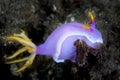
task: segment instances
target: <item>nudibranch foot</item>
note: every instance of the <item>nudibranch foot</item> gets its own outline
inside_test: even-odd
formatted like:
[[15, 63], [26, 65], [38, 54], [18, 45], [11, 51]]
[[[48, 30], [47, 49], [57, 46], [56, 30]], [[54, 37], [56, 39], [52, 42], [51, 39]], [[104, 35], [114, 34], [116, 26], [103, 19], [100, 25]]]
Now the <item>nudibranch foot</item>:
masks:
[[23, 30], [22, 29], [20, 34], [14, 34], [13, 36], [9, 36], [5, 39], [8, 41], [16, 41], [22, 44], [24, 47], [15, 52], [14, 54], [8, 57], [5, 58], [8, 60], [12, 59], [16, 57], [20, 54], [21, 54], [26, 51], [28, 51], [30, 54], [30, 56], [20, 59], [6, 62], [6, 64], [10, 64], [17, 63], [25, 61], [27, 62], [19, 69], [14, 72], [18, 72], [22, 71], [32, 64], [34, 59], [36, 55], [36, 47], [34, 43], [29, 39]]

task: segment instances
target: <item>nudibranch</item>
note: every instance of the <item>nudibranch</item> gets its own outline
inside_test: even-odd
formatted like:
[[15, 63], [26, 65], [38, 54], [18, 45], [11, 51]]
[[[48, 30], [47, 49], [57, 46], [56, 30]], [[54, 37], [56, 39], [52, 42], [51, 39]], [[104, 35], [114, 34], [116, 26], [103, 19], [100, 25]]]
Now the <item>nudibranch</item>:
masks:
[[15, 52], [14, 54], [8, 57], [5, 58], [8, 60], [12, 59], [14, 58], [25, 51], [28, 51], [29, 54], [30, 52], [30, 56], [20, 59], [12, 61], [5, 62], [8, 64], [17, 63], [25, 61], [27, 62], [19, 69], [14, 72], [18, 72], [22, 71], [32, 64], [34, 59], [36, 55], [46, 55], [51, 56], [54, 60], [54, 61], [58, 63], [58, 62], [62, 62], [67, 59], [73, 61], [71, 62], [75, 62], [76, 54], [76, 47], [74, 46], [74, 42], [78, 39], [85, 41], [87, 45], [93, 48], [98, 48], [96, 47], [100, 44], [98, 43], [103, 43], [103, 41], [102, 37], [101, 32], [97, 30], [95, 26], [95, 22], [93, 14], [90, 12], [88, 12], [89, 15], [91, 19], [91, 24], [90, 26], [86, 24], [82, 24], [77, 22], [72, 22], [64, 24], [63, 24], [56, 29], [49, 35], [47, 39], [44, 43], [37, 46], [29, 39], [23, 30], [22, 29], [20, 34], [14, 34], [11, 36], [9, 36], [5, 39], [8, 41], [16, 41], [22, 44], [24, 47]]

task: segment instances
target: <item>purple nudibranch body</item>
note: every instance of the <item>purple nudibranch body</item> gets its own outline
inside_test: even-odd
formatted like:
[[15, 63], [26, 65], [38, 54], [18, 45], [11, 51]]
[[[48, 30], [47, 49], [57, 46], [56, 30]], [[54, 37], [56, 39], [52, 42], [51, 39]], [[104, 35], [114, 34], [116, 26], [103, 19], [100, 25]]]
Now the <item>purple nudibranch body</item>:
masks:
[[53, 57], [53, 59], [57, 62], [62, 62], [66, 59], [68, 59], [74, 62], [76, 57], [76, 49], [74, 45], [74, 42], [78, 39], [85, 41], [87, 45], [93, 48], [96, 48], [97, 47], [99, 43], [103, 43], [102, 37], [100, 32], [95, 28], [95, 24], [93, 25], [91, 25], [90, 29], [85, 28], [84, 25], [76, 22], [72, 22], [70, 23], [64, 24], [59, 27], [49, 35], [49, 36], [45, 42], [37, 47], [36, 52], [37, 54], [44, 55], [48, 55], [52, 57]]
[[20, 31], [23, 31], [19, 34], [13, 34], [12, 36], [8, 36], [6, 39], [8, 42], [8, 40], [12, 40], [17, 41], [23, 45], [24, 47], [15, 52], [14, 54], [8, 57], [5, 58], [8, 60], [12, 59], [14, 58], [20, 54], [21, 54], [26, 51], [31, 54], [29, 57], [27, 57], [20, 59], [15, 60], [6, 62], [8, 64], [17, 63], [25, 61], [27, 62], [19, 69], [14, 72], [18, 72], [22, 71], [32, 64], [36, 55], [46, 55], [50, 56], [57, 62], [62, 62], [67, 59], [73, 61], [71, 62], [75, 62], [76, 56], [76, 47], [74, 46], [74, 42], [79, 39], [80, 40], [84, 41], [88, 46], [93, 48], [95, 49], [100, 45], [98, 44], [102, 44], [103, 42], [102, 36], [100, 31], [96, 29], [95, 24], [95, 22], [94, 17], [91, 12], [89, 12], [89, 15], [92, 21], [91, 20], [92, 24], [90, 26], [85, 24], [83, 24], [76, 22], [72, 22], [64, 24], [63, 24], [56, 29], [49, 35], [47, 39], [44, 43], [37, 46], [29, 39], [23, 30]]

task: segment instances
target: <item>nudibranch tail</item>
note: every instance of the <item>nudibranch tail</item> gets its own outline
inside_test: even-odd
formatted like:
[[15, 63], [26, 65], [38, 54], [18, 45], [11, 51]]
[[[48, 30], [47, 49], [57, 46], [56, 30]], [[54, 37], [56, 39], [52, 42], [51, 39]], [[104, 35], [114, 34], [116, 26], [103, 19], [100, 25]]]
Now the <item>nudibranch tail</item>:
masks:
[[10, 64], [17, 63], [25, 61], [27, 62], [19, 69], [14, 72], [18, 72], [22, 71], [32, 64], [34, 59], [36, 55], [36, 47], [34, 43], [28, 38], [23, 30], [22, 29], [20, 34], [15, 34], [12, 36], [7, 37], [6, 40], [8, 41], [12, 41], [10, 40], [20, 42], [24, 47], [15, 52], [14, 54], [8, 57], [5, 58], [8, 60], [12, 59], [16, 57], [20, 54], [21, 54], [26, 51], [29, 51], [27, 52], [31, 53], [31, 55], [27, 57], [20, 59], [6, 62], [6, 64]]

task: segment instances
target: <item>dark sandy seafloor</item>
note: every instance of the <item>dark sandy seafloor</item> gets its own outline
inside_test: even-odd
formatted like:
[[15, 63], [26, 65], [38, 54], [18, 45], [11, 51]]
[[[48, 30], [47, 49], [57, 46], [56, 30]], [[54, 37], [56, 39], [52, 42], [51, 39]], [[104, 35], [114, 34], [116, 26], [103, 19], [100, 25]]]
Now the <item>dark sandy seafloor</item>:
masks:
[[[0, 54], [0, 80], [120, 80], [120, 0], [0, 0]], [[88, 63], [81, 67], [80, 67], [68, 60], [62, 63], [55, 63], [53, 59], [51, 57], [47, 56], [36, 56], [36, 57], [32, 65], [26, 69], [22, 72], [18, 73], [13, 73], [12, 71], [18, 68], [24, 64], [25, 63], [15, 64], [10, 64], [12, 65], [5, 64], [5, 61], [4, 56], [6, 55], [10, 55], [12, 54], [21, 47], [21, 44], [14, 42], [7, 43], [5, 40], [5, 37], [13, 34], [14, 33], [20, 33], [20, 29], [23, 29], [28, 35], [31, 40], [37, 45], [42, 44], [46, 39], [52, 31], [62, 24], [66, 22], [70, 22], [73, 19], [78, 22], [90, 24], [90, 19], [88, 16], [88, 11], [90, 11], [94, 14], [96, 22], [96, 26], [98, 30], [102, 33], [104, 43], [103, 43], [101, 48], [97, 50], [96, 49], [95, 55], [89, 53], [87, 57], [86, 63]], [[26, 55], [22, 54], [19, 58], [26, 56]]]

